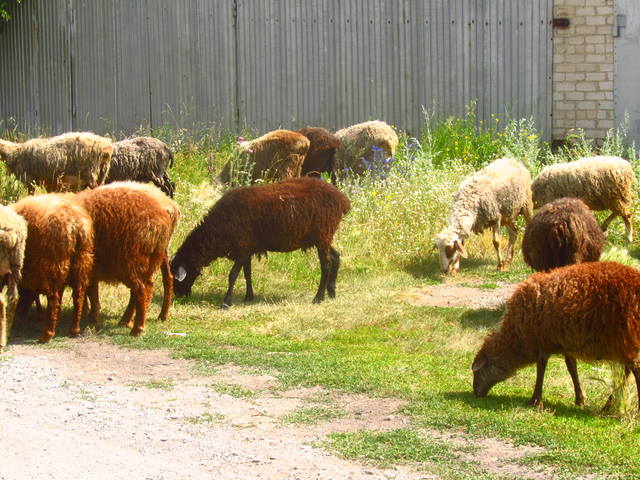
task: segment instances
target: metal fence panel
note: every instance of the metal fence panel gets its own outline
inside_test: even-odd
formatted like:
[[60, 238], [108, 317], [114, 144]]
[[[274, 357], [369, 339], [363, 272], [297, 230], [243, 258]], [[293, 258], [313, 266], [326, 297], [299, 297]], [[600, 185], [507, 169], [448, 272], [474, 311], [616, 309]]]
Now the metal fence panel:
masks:
[[72, 128], [131, 133], [141, 126], [191, 127], [215, 124], [230, 127], [248, 126], [260, 130], [318, 125], [333, 129], [373, 118], [383, 119], [415, 134], [424, 124], [422, 106], [440, 115], [463, 115], [469, 102], [477, 101], [479, 121], [491, 122], [495, 116], [533, 117], [548, 139], [551, 132], [551, 24], [552, 0], [148, 0], [133, 2], [126, 0], [27, 0], [14, 11], [14, 19], [0, 31], [0, 121], [14, 115], [22, 129], [60, 131]]

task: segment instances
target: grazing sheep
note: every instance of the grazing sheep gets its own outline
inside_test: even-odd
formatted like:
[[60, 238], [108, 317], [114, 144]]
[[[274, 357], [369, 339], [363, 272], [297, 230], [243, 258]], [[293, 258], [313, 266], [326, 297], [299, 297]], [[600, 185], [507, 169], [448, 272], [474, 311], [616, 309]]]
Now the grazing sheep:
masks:
[[351, 208], [347, 197], [330, 184], [319, 179], [304, 177], [265, 185], [232, 189], [224, 194], [208, 212], [200, 223], [188, 236], [171, 261], [171, 268], [176, 280], [175, 287], [177, 295], [189, 295], [193, 284], [203, 267], [220, 257], [225, 257], [235, 261], [229, 276], [229, 286], [222, 306], [231, 306], [234, 285], [239, 271], [243, 268], [247, 287], [245, 301], [253, 300], [253, 292], [251, 280], [251, 256], [269, 251], [285, 252], [316, 247], [320, 261], [321, 275], [319, 288], [313, 302], [317, 303], [323, 300], [326, 288], [330, 297], [334, 297], [339, 264], [339, 252], [332, 247], [333, 237], [343, 215]]
[[583, 200], [590, 209], [597, 211], [608, 210], [612, 212], [602, 224], [602, 229], [606, 231], [610, 223], [616, 216], [620, 216], [625, 224], [625, 236], [627, 244], [631, 242], [633, 235], [631, 221], [631, 212], [632, 188], [635, 177], [633, 170], [629, 162], [619, 157], [596, 156], [582, 159], [573, 162], [551, 165], [545, 168], [534, 180], [532, 184], [532, 190], [534, 206], [538, 208], [551, 201], [563, 197], [574, 197]]
[[605, 360], [624, 364], [626, 377], [633, 371], [638, 389], [640, 409], [640, 310], [640, 271], [614, 262], [588, 262], [559, 268], [547, 273], [535, 273], [518, 286], [508, 301], [500, 326], [486, 338], [473, 363], [473, 385], [475, 396], [484, 397], [495, 384], [508, 378], [518, 369], [533, 363], [537, 363], [537, 378], [530, 405], [541, 405], [543, 377], [548, 359], [552, 354], [563, 354], [568, 360], [567, 367], [574, 383], [577, 405], [583, 402], [574, 357], [588, 361]]
[[[98, 289], [98, 282], [123, 283], [130, 289], [130, 301], [120, 323], [124, 326], [132, 326], [131, 335], [137, 336], [142, 333], [148, 306], [153, 294], [153, 275], [160, 266], [163, 274], [164, 296], [160, 320], [166, 319], [173, 291], [173, 279], [168, 267], [168, 244], [180, 215], [177, 205], [154, 186], [132, 182], [117, 182], [91, 190], [85, 190], [77, 195], [77, 200], [89, 213], [94, 223], [95, 239], [95, 263], [88, 294], [91, 302], [90, 322], [97, 325], [100, 307]], [[136, 321], [132, 324], [134, 309]]]
[[301, 174], [309, 176], [319, 177], [321, 173], [327, 172], [333, 176], [335, 158], [335, 154], [341, 143], [337, 137], [325, 129], [316, 127], [308, 127], [296, 131], [305, 136], [310, 142], [310, 146], [302, 167]]
[[[271, 181], [300, 176], [301, 168], [310, 146], [309, 140], [302, 134], [287, 130], [280, 129], [268, 133], [251, 141], [244, 141], [239, 143], [240, 155], [240, 160], [252, 168], [251, 176], [253, 183], [259, 179]], [[222, 183], [229, 183], [237, 174], [232, 170], [238, 167], [230, 161], [225, 165], [217, 180]]]
[[398, 136], [393, 128], [384, 122], [376, 120], [353, 125], [337, 131], [335, 135], [342, 143], [335, 156], [335, 170], [339, 172], [350, 171], [357, 175], [363, 174], [374, 161], [385, 162], [394, 155], [399, 142]]
[[92, 222], [87, 212], [75, 202], [74, 194], [48, 194], [25, 197], [11, 207], [26, 220], [28, 227], [24, 264], [20, 285], [21, 305], [28, 307], [38, 294], [47, 295], [48, 305], [48, 319], [39, 338], [40, 342], [46, 343], [54, 336], [60, 313], [63, 294], [66, 284], [73, 288], [74, 318], [70, 331], [70, 336], [77, 336], [80, 332], [80, 321], [93, 263], [94, 236]]
[[152, 137], [137, 137], [113, 143], [114, 148], [108, 175], [105, 183], [111, 183], [117, 181], [151, 182], [159, 188], [170, 197], [174, 196], [175, 185], [168, 176], [167, 169], [173, 166], [174, 160], [173, 154], [165, 143]]
[[36, 186], [42, 186], [48, 191], [61, 191], [66, 189], [79, 190], [86, 187], [93, 188], [105, 182], [113, 151], [113, 145], [110, 139], [85, 132], [72, 132], [50, 138], [35, 138], [22, 143], [16, 143], [0, 140], [0, 157], [6, 164], [8, 170], [27, 186], [30, 194], [34, 193]]
[[[515, 221], [519, 215], [523, 215], [527, 223], [532, 214], [531, 179], [528, 170], [520, 163], [513, 159], [503, 158], [495, 161], [465, 180], [461, 185], [455, 197], [449, 224], [436, 238], [435, 245], [439, 252], [441, 268], [444, 273], [455, 273], [459, 271], [460, 257], [467, 258], [467, 252], [464, 246], [464, 242], [471, 232], [478, 234], [491, 227], [493, 231], [493, 244], [497, 254], [497, 268], [502, 271], [512, 259], [517, 233]], [[500, 225], [508, 226], [509, 240], [506, 257], [502, 258], [500, 250]]]
[[25, 246], [27, 237], [27, 225], [24, 219], [9, 207], [0, 206], [0, 288], [7, 284], [8, 317], [5, 310], [5, 302], [0, 296], [0, 353], [6, 345], [9, 332], [13, 323], [18, 297], [18, 286], [20, 282], [24, 259]]
[[585, 203], [579, 199], [571, 198], [561, 198], [545, 205], [534, 215], [526, 227], [523, 239], [522, 249], [525, 262], [535, 270], [544, 271], [571, 264], [594, 261], [599, 259], [604, 246], [604, 235], [594, 216]]

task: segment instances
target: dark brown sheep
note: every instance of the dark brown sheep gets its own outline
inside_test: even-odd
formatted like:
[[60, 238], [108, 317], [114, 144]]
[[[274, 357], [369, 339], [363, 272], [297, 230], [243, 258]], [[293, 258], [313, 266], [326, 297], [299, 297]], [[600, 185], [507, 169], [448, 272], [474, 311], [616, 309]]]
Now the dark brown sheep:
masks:
[[310, 142], [310, 146], [302, 167], [301, 175], [319, 177], [321, 173], [329, 173], [333, 176], [333, 172], [336, 152], [340, 146], [341, 142], [337, 137], [325, 129], [317, 127], [308, 127], [296, 131], [305, 136]]
[[247, 286], [245, 301], [253, 300], [253, 292], [251, 280], [251, 256], [269, 251], [285, 252], [316, 247], [320, 261], [321, 277], [318, 291], [314, 299], [314, 303], [322, 302], [326, 289], [330, 297], [334, 297], [339, 264], [339, 253], [332, 246], [333, 237], [343, 216], [350, 208], [349, 199], [332, 185], [319, 179], [304, 177], [265, 185], [232, 189], [224, 194], [208, 212], [200, 223], [188, 236], [171, 261], [171, 270], [175, 277], [175, 291], [177, 295], [189, 295], [193, 284], [203, 268], [217, 258], [225, 257], [235, 261], [229, 276], [229, 286], [222, 306], [231, 306], [234, 284], [239, 272], [243, 268]]
[[[484, 397], [495, 384], [513, 375], [516, 370], [533, 363], [537, 363], [537, 378], [530, 404], [541, 405], [543, 379], [548, 358], [554, 354], [563, 354], [568, 359], [579, 358], [587, 361], [602, 360], [620, 363], [625, 366], [625, 375], [634, 374], [639, 395], [638, 406], [640, 410], [640, 281], [640, 271], [614, 262], [588, 262], [559, 268], [547, 273], [535, 273], [518, 286], [508, 301], [500, 326], [487, 336], [473, 363], [473, 389], [477, 397]], [[574, 383], [577, 404], [580, 391], [575, 362], [568, 361], [567, 366]]]
[[[143, 332], [147, 309], [153, 294], [153, 276], [160, 267], [163, 273], [164, 297], [160, 319], [166, 319], [172, 295], [172, 279], [168, 266], [168, 244], [180, 215], [177, 205], [153, 185], [131, 182], [116, 182], [91, 190], [85, 190], [77, 195], [77, 200], [89, 213], [93, 221], [95, 233], [95, 264], [88, 293], [91, 303], [90, 321], [94, 324], [98, 323], [99, 309], [98, 283], [102, 281], [112, 283], [124, 283], [130, 290], [130, 301], [120, 323], [124, 326], [132, 326], [131, 335], [136, 336]], [[131, 321], [135, 309], [135, 322]]]
[[544, 271], [567, 265], [598, 260], [604, 247], [604, 235], [594, 216], [586, 204], [581, 200], [574, 198], [561, 198], [545, 205], [532, 217], [525, 230], [522, 247], [525, 262], [535, 270]]

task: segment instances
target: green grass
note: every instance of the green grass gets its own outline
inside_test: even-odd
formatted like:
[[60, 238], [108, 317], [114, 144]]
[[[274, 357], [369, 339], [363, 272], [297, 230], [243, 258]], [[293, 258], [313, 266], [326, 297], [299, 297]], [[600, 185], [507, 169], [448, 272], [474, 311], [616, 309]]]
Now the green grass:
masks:
[[[195, 360], [200, 370], [214, 374], [217, 367], [229, 363], [274, 373], [284, 387], [313, 386], [380, 397], [396, 397], [407, 401], [402, 413], [411, 417], [409, 428], [386, 433], [364, 432], [331, 435], [324, 445], [347, 457], [392, 464], [408, 462], [447, 478], [493, 478], [476, 465], [459, 459], [457, 449], [443, 440], [432, 440], [418, 433], [422, 428], [463, 431], [473, 437], [497, 437], [518, 445], [529, 444], [543, 447], [543, 452], [528, 456], [524, 461], [535, 468], [548, 468], [567, 478], [583, 475], [618, 478], [640, 477], [640, 428], [634, 416], [604, 415], [600, 410], [609, 393], [610, 370], [579, 363], [579, 369], [587, 396], [587, 407], [574, 407], [571, 382], [561, 358], [551, 359], [545, 379], [544, 410], [527, 408], [536, 375], [533, 365], [523, 369], [510, 379], [495, 386], [487, 398], [478, 399], [472, 394], [470, 365], [486, 333], [499, 322], [501, 311], [482, 309], [416, 307], [404, 300], [407, 292], [443, 282], [432, 239], [446, 225], [453, 197], [462, 179], [497, 154], [514, 153], [535, 172], [551, 161], [564, 161], [579, 152], [593, 153], [593, 145], [586, 141], [553, 155], [527, 119], [509, 123], [503, 131], [497, 126], [466, 140], [470, 156], [450, 157], [439, 169], [436, 146], [448, 144], [446, 134], [434, 134], [439, 127], [458, 138], [475, 134], [467, 118], [462, 125], [453, 121], [443, 127], [433, 123], [418, 143], [403, 135], [397, 161], [388, 176], [353, 180], [340, 186], [350, 197], [352, 209], [344, 219], [334, 243], [343, 256], [336, 298], [311, 306], [320, 275], [316, 252], [273, 253], [254, 264], [255, 301], [243, 305], [244, 281], [238, 281], [234, 308], [220, 310], [231, 262], [220, 259], [204, 269], [189, 298], [177, 299], [165, 324], [153, 320], [160, 310], [161, 288], [157, 290], [149, 314], [146, 336], [133, 339], [117, 323], [128, 298], [124, 287], [101, 287], [104, 328], [95, 334], [121, 345], [139, 348], [170, 348], [177, 357]], [[207, 133], [192, 139], [186, 131], [157, 131], [177, 149], [176, 164], [171, 174], [177, 184], [176, 199], [183, 213], [169, 250], [173, 252], [223, 190], [211, 181], [232, 153], [236, 135]], [[471, 237], [466, 245], [471, 257], [463, 260], [459, 283], [492, 289], [500, 282], [519, 282], [531, 273], [517, 249], [515, 263], [505, 272], [497, 272], [490, 233]], [[39, 327], [24, 323], [13, 330], [11, 342], [33, 342]], [[631, 157], [637, 170], [637, 157], [613, 135], [602, 151]], [[322, 406], [294, 412], [298, 419], [321, 419], [331, 407]], [[622, 223], [615, 221], [608, 239], [609, 246], [622, 246]], [[226, 385], [217, 385], [218, 392], [243, 397], [260, 393]], [[636, 261], [640, 251], [633, 244], [630, 257], [616, 249], [610, 254], [624, 261]], [[64, 338], [71, 311], [66, 303], [59, 331]], [[640, 202], [634, 202], [634, 226], [639, 232]], [[164, 332], [182, 332], [187, 336], [168, 336]], [[0, 187], [11, 179], [0, 174]]]
[[149, 379], [151, 380], [132, 382], [128, 384], [132, 390], [136, 390], [140, 388], [155, 389], [167, 391], [171, 391], [175, 386], [175, 382], [170, 379]]
[[225, 394], [231, 396], [235, 398], [252, 398], [257, 396], [261, 392], [252, 390], [236, 385], [217, 383], [215, 383], [208, 386], [213, 390], [218, 393]]
[[219, 423], [223, 422], [225, 418], [224, 415], [218, 414], [212, 414], [208, 412], [197, 416], [185, 417], [182, 419], [188, 423], [193, 424], [206, 424]]
[[304, 406], [297, 409], [281, 418], [282, 422], [286, 424], [314, 424], [327, 421], [338, 418], [341, 418], [347, 415], [345, 411], [339, 408], [323, 406]]

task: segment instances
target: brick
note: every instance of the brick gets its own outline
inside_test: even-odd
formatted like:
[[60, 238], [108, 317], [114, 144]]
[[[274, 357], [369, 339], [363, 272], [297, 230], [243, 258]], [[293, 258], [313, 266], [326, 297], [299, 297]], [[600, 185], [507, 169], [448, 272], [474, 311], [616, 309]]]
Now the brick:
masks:
[[588, 7], [584, 7], [576, 8], [575, 13], [575, 15], [582, 16], [592, 16], [596, 15], [596, 8], [592, 6]]
[[599, 82], [599, 88], [602, 90], [608, 91], [612, 91], [613, 89], [613, 82], [609, 81], [602, 81], [604, 82]]
[[587, 17], [586, 18], [586, 24], [589, 25], [606, 25], [606, 17], [600, 16], [589, 16]]
[[566, 112], [564, 111], [554, 110], [553, 115], [555, 120], [562, 120], [566, 118]]
[[587, 78], [585, 73], [568, 73], [566, 74], [565, 75], [565, 80], [574, 82], [579, 81], [583, 81]]
[[576, 106], [578, 109], [583, 110], [594, 110], [596, 107], [596, 103], [592, 101], [584, 101], [582, 102], [578, 102]]
[[[572, 101], [580, 101], [585, 100], [585, 92], [578, 92], [572, 91], [574, 92], [565, 92], [563, 93], [564, 97], [565, 100]], [[590, 100], [594, 100], [596, 99], [592, 99]]]
[[566, 40], [569, 44], [576, 45], [584, 44], [585, 42], [585, 37], [581, 36], [573, 36], [571, 37], [570, 37]]
[[581, 128], [595, 128], [596, 126], [596, 121], [594, 120], [576, 120], [576, 127]]
[[[576, 105], [572, 102], [556, 102], [554, 105], [554, 110], [574, 110]], [[594, 106], [595, 108], [595, 103]]]
[[596, 26], [589, 26], [586, 25], [582, 26], [577, 26], [575, 30], [577, 35], [593, 35], [599, 33]]
[[572, 83], [562, 82], [557, 82], [554, 89], [559, 92], [569, 92], [574, 91], [575, 87], [575, 84], [571, 82]]
[[596, 26], [595, 29], [595, 33], [607, 35], [607, 34], [611, 35], [612, 33], [612, 27], [609, 25], [605, 25], [601, 26]]
[[588, 57], [586, 55], [582, 54], [568, 54], [563, 57], [565, 57], [565, 61], [571, 63], [583, 63], [588, 61], [586, 57]]
[[606, 73], [602, 72], [597, 72], [599, 73], [585, 73], [586, 77], [585, 77], [587, 81], [602, 81], [606, 80]]
[[612, 119], [608, 119], [606, 120], [598, 120], [597, 123], [598, 128], [605, 129], [610, 129], [614, 127], [614, 123]]
[[575, 120], [576, 116], [576, 114], [575, 110], [573, 111], [569, 111], [565, 112], [566, 118], [570, 120]]
[[591, 44], [604, 44], [605, 42], [605, 36], [603, 35], [590, 35], [585, 37], [585, 42]]
[[585, 62], [590, 63], [603, 63], [607, 60], [606, 59], [605, 55], [599, 55], [593, 54], [595, 55], [586, 55], [585, 58]]
[[588, 92], [584, 93], [585, 97], [585, 100], [607, 100], [606, 96], [606, 92], [602, 92], [598, 91], [596, 92]]
[[582, 82], [575, 85], [577, 91], [582, 91], [586, 92], [591, 91], [596, 91], [597, 89], [595, 82]]
[[554, 92], [553, 95], [553, 100], [554, 102], [559, 101], [561, 101], [565, 99], [565, 93], [563, 92]]
[[576, 71], [576, 69], [575, 65], [571, 64], [563, 63], [557, 63], [559, 64], [554, 64], [553, 68], [554, 72], [565, 73], [572, 73]]
[[598, 104], [598, 109], [603, 110], [613, 110], [614, 106], [613, 102], [611, 101], [600, 101]]

